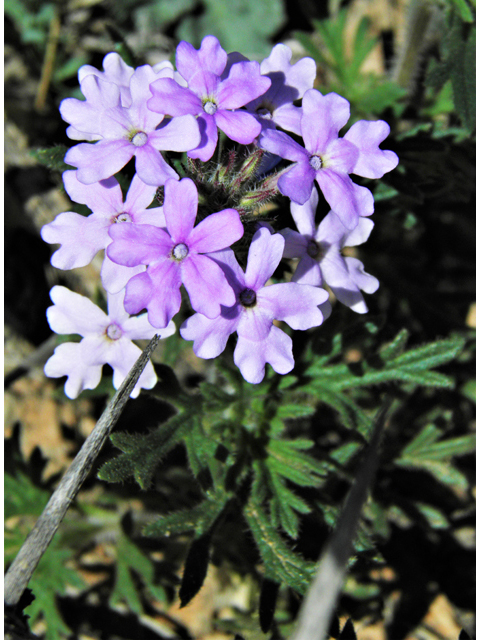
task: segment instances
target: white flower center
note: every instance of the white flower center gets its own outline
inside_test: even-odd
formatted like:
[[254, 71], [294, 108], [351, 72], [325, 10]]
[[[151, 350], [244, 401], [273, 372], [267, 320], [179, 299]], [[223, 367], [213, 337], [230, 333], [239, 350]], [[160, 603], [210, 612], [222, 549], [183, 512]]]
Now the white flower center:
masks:
[[122, 337], [123, 333], [121, 329], [117, 324], [113, 323], [107, 327], [106, 334], [110, 339], [115, 341], [116, 340], [120, 339]]
[[212, 115], [217, 111], [217, 105], [212, 101], [207, 101], [204, 105], [204, 110], [207, 114]]
[[271, 120], [273, 116], [273, 110], [269, 108], [270, 107], [264, 105], [260, 105], [256, 110], [256, 114], [261, 117], [267, 120]]
[[123, 212], [125, 213], [122, 213], [117, 216], [116, 217], [114, 221], [118, 223], [125, 222], [131, 223], [132, 222], [132, 218], [130, 214]]
[[172, 251], [172, 255], [175, 260], [180, 261], [182, 260], [188, 255], [189, 251], [188, 246], [183, 243], [179, 243], [174, 247]]
[[320, 170], [321, 169], [323, 164], [321, 159], [320, 157], [316, 155], [312, 155], [309, 159], [309, 163], [312, 168], [316, 171]]
[[139, 131], [132, 137], [131, 141], [134, 146], [139, 147], [143, 146], [147, 143], [148, 136], [145, 132], [141, 131]]
[[253, 290], [248, 288], [243, 290], [240, 294], [239, 299], [242, 306], [247, 307], [253, 307], [256, 303], [256, 292]]

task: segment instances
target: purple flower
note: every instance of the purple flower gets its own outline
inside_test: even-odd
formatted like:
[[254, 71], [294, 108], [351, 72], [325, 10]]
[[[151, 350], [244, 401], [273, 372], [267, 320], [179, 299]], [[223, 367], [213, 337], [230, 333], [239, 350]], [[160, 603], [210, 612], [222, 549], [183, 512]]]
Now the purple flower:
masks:
[[271, 86], [263, 95], [246, 105], [246, 109], [254, 115], [262, 125], [262, 130], [275, 129], [275, 125], [301, 136], [301, 123], [302, 109], [293, 105], [294, 101], [303, 97], [304, 93], [313, 86], [316, 75], [316, 62], [311, 58], [306, 57], [291, 66], [292, 50], [284, 44], [277, 44], [273, 48], [270, 56], [261, 62], [260, 69], [262, 75], [269, 77], [272, 82]]
[[[106, 248], [111, 241], [108, 231], [111, 225], [129, 223], [154, 225], [160, 227], [166, 226], [162, 207], [147, 209], [154, 199], [156, 187], [147, 185], [140, 180], [137, 175], [134, 176], [124, 202], [121, 188], [116, 179], [112, 177], [91, 185], [86, 185], [78, 181], [76, 171], [65, 171], [63, 175], [65, 190], [73, 201], [86, 205], [94, 212], [87, 217], [73, 212], [65, 212], [58, 215], [54, 221], [44, 226], [41, 231], [42, 238], [48, 243], [61, 245], [59, 249], [52, 254], [51, 263], [54, 267], [66, 270], [86, 266], [92, 261], [97, 252]], [[124, 288], [128, 280], [134, 275], [145, 269], [143, 266], [130, 268], [112, 263], [106, 255], [101, 274], [103, 287], [112, 294]]]
[[[185, 115], [159, 127], [165, 116], [149, 110], [145, 104], [150, 94], [149, 85], [160, 76], [150, 66], [145, 65], [136, 69], [130, 79], [129, 89], [132, 103], [124, 107], [121, 87], [94, 75], [86, 75], [80, 83], [86, 102], [70, 98], [61, 101], [60, 110], [63, 119], [72, 124], [75, 139], [79, 139], [79, 132], [84, 133], [83, 138], [91, 141], [98, 140], [95, 144], [84, 143], [75, 146], [68, 151], [65, 157], [66, 163], [78, 168], [77, 176], [80, 183], [89, 184], [114, 176], [134, 155], [136, 160], [136, 172], [145, 183], [156, 186], [163, 185], [168, 178], [179, 179], [176, 173], [166, 162], [158, 150], [185, 151], [197, 147], [200, 141], [200, 131], [193, 116]], [[159, 74], [172, 74], [172, 70], [164, 68]]]
[[[63, 286], [54, 286], [50, 293], [54, 306], [47, 308], [47, 319], [53, 331], [60, 334], [79, 334], [84, 338], [78, 343], [64, 343], [55, 348], [54, 355], [46, 362], [44, 370], [46, 375], [50, 377], [68, 376], [65, 386], [65, 394], [71, 398], [76, 398], [82, 390], [95, 388], [100, 382], [103, 364], [108, 364], [114, 369], [113, 386], [118, 388], [142, 352], [131, 340], [150, 339], [157, 333], [163, 339], [175, 333], [175, 326], [173, 322], [160, 332], [149, 324], [146, 314], [130, 318], [123, 308], [124, 292], [108, 296], [108, 315], [87, 298], [71, 291]], [[149, 361], [130, 396], [137, 397], [141, 388], [151, 389], [155, 384], [157, 378], [152, 365]]]
[[270, 86], [271, 82], [269, 78], [260, 75], [260, 68], [257, 62], [242, 61], [231, 66], [226, 76], [227, 55], [215, 36], [206, 36], [202, 41], [201, 47], [198, 51], [190, 44], [183, 41], [178, 45], [176, 53], [176, 67], [188, 86], [184, 87], [171, 78], [163, 78], [152, 83], [151, 88], [153, 96], [148, 102], [149, 109], [174, 116], [174, 123], [176, 118], [190, 114], [197, 116], [202, 136], [201, 141], [195, 149], [189, 151], [188, 156], [206, 161], [212, 157], [218, 138], [217, 126], [231, 139], [243, 144], [249, 144], [260, 134], [261, 126], [251, 114], [237, 110], [264, 93]]
[[265, 373], [265, 364], [269, 362], [277, 373], [286, 374], [294, 367], [291, 338], [272, 323], [275, 319], [284, 321], [294, 329], [304, 330], [321, 324], [325, 317], [318, 305], [324, 306], [323, 311], [328, 313], [328, 292], [318, 288], [294, 283], [283, 283], [264, 287], [281, 260], [285, 241], [280, 234], [271, 235], [267, 228], [262, 227], [255, 233], [250, 247], [246, 272], [240, 268], [232, 251], [228, 249], [217, 253], [214, 257], [224, 270], [236, 294], [236, 300], [233, 306], [223, 306], [219, 317], [211, 320], [199, 313], [192, 316], [182, 326], [180, 332], [184, 339], [194, 341], [193, 349], [197, 356], [207, 359], [217, 357], [225, 348], [228, 338], [232, 333], [237, 332], [238, 337], [233, 359], [247, 382], [260, 383]]
[[383, 121], [368, 121], [362, 120], [355, 123], [344, 136], [344, 140], [347, 140], [355, 145], [359, 151], [359, 156], [353, 170], [354, 174], [368, 178], [381, 178], [386, 173], [394, 169], [398, 164], [399, 160], [397, 155], [393, 152], [389, 150], [383, 150], [379, 148], [379, 144], [389, 135], [390, 129], [387, 123]]
[[[132, 96], [130, 90], [130, 82], [135, 70], [124, 62], [120, 55], [114, 51], [105, 56], [103, 63], [103, 72], [90, 65], [84, 65], [78, 69], [78, 78], [80, 85], [86, 76], [90, 75], [94, 75], [106, 81], [114, 84], [118, 86], [120, 90], [122, 102], [122, 106], [129, 107], [132, 102]], [[162, 61], [152, 67], [153, 71], [160, 77], [159, 73], [165, 74], [169, 77], [173, 77], [173, 65], [168, 61]], [[83, 137], [74, 139], [85, 139]], [[69, 131], [69, 138], [71, 136]]]
[[365, 273], [363, 265], [358, 259], [351, 257], [344, 257], [341, 252], [344, 247], [362, 244], [367, 240], [373, 228], [373, 222], [367, 218], [361, 218], [353, 232], [346, 229], [337, 216], [331, 211], [322, 221], [316, 229], [315, 224], [315, 214], [318, 203], [318, 194], [315, 188], [311, 197], [303, 206], [292, 202], [291, 211], [299, 233], [289, 229], [281, 231], [285, 241], [284, 258], [301, 258], [292, 279], [294, 282], [316, 286], [328, 285], [339, 301], [358, 313], [366, 313], [368, 310], [361, 292], [373, 293], [379, 288], [379, 281], [373, 276]]
[[298, 204], [304, 204], [310, 197], [316, 179], [328, 203], [348, 229], [356, 228], [358, 217], [373, 214], [373, 195], [365, 188], [355, 184], [348, 174], [353, 172], [361, 152], [351, 140], [338, 138], [338, 132], [348, 121], [350, 114], [348, 101], [334, 93], [330, 93], [324, 96], [316, 90], [310, 89], [304, 94], [302, 106], [301, 130], [305, 145], [305, 149], [283, 132], [268, 130], [263, 133], [260, 139], [260, 146], [270, 152], [295, 162], [294, 166], [279, 178], [278, 185], [280, 191]]
[[209, 254], [228, 247], [242, 237], [244, 230], [237, 210], [227, 209], [210, 215], [194, 227], [198, 204], [198, 194], [195, 184], [188, 177], [178, 181], [168, 180], [165, 186], [165, 200], [163, 208], [166, 222], [166, 230], [144, 224], [120, 225], [111, 226], [109, 232], [114, 242], [106, 249], [111, 260], [126, 266], [148, 265], [147, 270], [133, 277], [126, 286], [125, 309], [134, 315], [146, 307], [150, 323], [157, 327], [165, 327], [180, 308], [181, 302], [180, 286], [183, 282], [188, 293], [193, 308], [211, 318], [219, 316], [222, 304], [233, 304], [235, 295], [222, 270]]

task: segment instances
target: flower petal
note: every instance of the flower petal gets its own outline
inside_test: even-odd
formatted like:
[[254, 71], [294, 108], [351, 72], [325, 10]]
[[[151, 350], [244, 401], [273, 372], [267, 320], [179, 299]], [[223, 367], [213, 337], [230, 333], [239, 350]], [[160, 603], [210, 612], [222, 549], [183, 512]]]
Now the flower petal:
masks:
[[180, 333], [183, 339], [190, 341], [194, 340], [193, 349], [195, 354], [200, 358], [209, 359], [217, 357], [225, 348], [230, 335], [235, 332], [238, 321], [238, 317], [233, 319], [229, 318], [225, 318], [221, 315], [214, 319], [210, 319], [200, 313], [196, 313], [185, 321], [180, 328]]
[[315, 173], [314, 169], [310, 166], [308, 162], [303, 161], [294, 165], [278, 179], [278, 187], [281, 193], [287, 196], [293, 201], [301, 205], [306, 203], [312, 195], [312, 189], [315, 189], [314, 185]]
[[259, 147], [269, 152], [291, 161], [304, 163], [308, 162], [309, 154], [306, 150], [289, 136], [283, 132], [272, 130], [265, 130], [262, 134], [259, 140]]
[[133, 276], [146, 270], [146, 265], [138, 265], [134, 267], [129, 267], [118, 264], [109, 259], [108, 255], [105, 255], [102, 265], [100, 274], [103, 287], [109, 293], [114, 294], [119, 292], [126, 287], [127, 283]]
[[350, 109], [348, 101], [344, 98], [334, 93], [330, 93], [324, 96], [318, 91], [314, 89], [309, 89], [304, 95], [302, 102], [303, 115], [302, 120], [302, 133], [306, 147], [310, 153], [323, 153], [331, 141], [338, 137], [338, 132], [347, 122], [350, 116]]
[[200, 144], [201, 136], [198, 124], [194, 116], [190, 115], [185, 115], [174, 118], [164, 126], [149, 134], [149, 141], [151, 145], [160, 150], [167, 150], [181, 152], [188, 151], [195, 148]]
[[268, 90], [271, 85], [271, 79], [260, 74], [260, 66], [258, 62], [239, 62], [231, 67], [230, 72], [227, 78], [221, 82], [218, 91], [218, 96], [219, 104], [222, 109], [238, 109], [253, 100], [262, 95]]
[[202, 101], [191, 89], [180, 86], [175, 80], [168, 78], [163, 78], [157, 80], [150, 85], [150, 89], [153, 96], [147, 102], [148, 109], [171, 116], [181, 116], [189, 114], [195, 115], [202, 112]]
[[174, 244], [188, 242], [194, 225], [198, 207], [198, 193], [194, 182], [189, 178], [184, 178], [179, 181], [172, 180], [168, 180], [165, 185], [165, 197], [163, 209], [168, 230]]
[[264, 227], [258, 230], [253, 237], [249, 250], [248, 257], [248, 261], [245, 276], [245, 283], [247, 287], [257, 291], [264, 286], [275, 270], [282, 259], [285, 241], [283, 237], [279, 234], [271, 234], [269, 230]]
[[210, 318], [215, 318], [219, 316], [221, 312], [221, 305], [228, 307], [234, 305], [236, 300], [234, 291], [228, 283], [224, 273], [220, 267], [215, 261], [204, 255], [196, 255], [186, 259], [182, 264], [182, 281], [189, 295], [191, 304], [194, 310]]
[[170, 253], [173, 246], [173, 242], [170, 236], [167, 232], [160, 228], [145, 224], [141, 225], [124, 223], [126, 224], [120, 224], [112, 225], [109, 230], [109, 234], [113, 241], [107, 248], [107, 256], [113, 261], [128, 267], [134, 267], [140, 264], [147, 264], [156, 263], [168, 259]]
[[229, 138], [242, 144], [250, 144], [260, 133], [262, 128], [261, 125], [253, 115], [243, 111], [239, 111], [231, 112], [232, 111], [218, 110], [214, 116], [216, 124]]
[[226, 210], [211, 214], [196, 226], [191, 232], [189, 236], [189, 246], [198, 253], [208, 253], [218, 251], [229, 247], [243, 236], [244, 232], [244, 228], [237, 210], [233, 209], [224, 209]]
[[84, 143], [79, 144], [71, 148], [67, 153], [65, 157], [66, 163], [78, 168], [77, 175], [77, 179], [84, 184], [91, 184], [110, 177], [119, 172], [132, 157], [135, 151], [135, 147], [126, 140], [100, 140], [94, 144]]
[[387, 123], [383, 121], [368, 121], [362, 120], [355, 123], [344, 136], [344, 138], [354, 144], [360, 151], [359, 157], [352, 172], [358, 175], [369, 178], [381, 178], [385, 173], [394, 169], [398, 164], [398, 156], [392, 151], [379, 149], [379, 144], [389, 135], [390, 129]]
[[47, 319], [51, 328], [55, 333], [64, 334], [78, 334], [82, 336], [86, 336], [90, 334], [101, 334], [108, 324], [108, 317], [102, 310], [86, 297], [76, 293], [62, 286], [57, 285], [52, 288], [50, 295], [52, 302], [55, 304], [47, 309]]
[[137, 148], [135, 152], [136, 159], [135, 163], [136, 171], [140, 179], [145, 183], [152, 186], [162, 186], [168, 179], [172, 178], [175, 180], [179, 178], [174, 169], [165, 161], [161, 153], [152, 145], [147, 144], [142, 147]]
[[102, 365], [91, 365], [87, 362], [82, 361], [82, 348], [81, 343], [64, 343], [56, 347], [53, 355], [47, 361], [44, 368], [45, 375], [56, 378], [59, 377], [68, 376], [64, 389], [68, 398], [75, 399], [85, 389], [93, 389], [99, 384], [102, 374]]
[[323, 317], [317, 306], [328, 300], [328, 293], [323, 289], [317, 287], [290, 282], [272, 285], [263, 289], [258, 292], [258, 299], [262, 305], [270, 305], [275, 319], [284, 321], [294, 329], [301, 330], [305, 330], [315, 326], [319, 326], [323, 322]]
[[[315, 216], [319, 200], [319, 196], [316, 188], [313, 188], [309, 198], [302, 206], [293, 200], [290, 207], [292, 216], [299, 232], [304, 236], [312, 238], [314, 237], [316, 229], [315, 224]], [[294, 256], [286, 256], [290, 258]]]
[[293, 369], [294, 363], [291, 338], [277, 327], [272, 326], [271, 330], [266, 339], [261, 342], [255, 342], [242, 337], [238, 338], [236, 347], [234, 353], [234, 362], [239, 368], [245, 380], [250, 383], [257, 384], [263, 380], [265, 373], [265, 363], [270, 363], [273, 368], [277, 373], [285, 374]]

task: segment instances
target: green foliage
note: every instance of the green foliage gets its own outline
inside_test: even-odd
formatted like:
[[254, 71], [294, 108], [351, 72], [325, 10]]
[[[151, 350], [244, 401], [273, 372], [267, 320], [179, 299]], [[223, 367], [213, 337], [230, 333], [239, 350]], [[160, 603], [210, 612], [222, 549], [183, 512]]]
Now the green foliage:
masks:
[[[73, 556], [72, 551], [57, 534], [53, 539], [40, 561], [29, 583], [36, 599], [26, 608], [26, 612], [34, 623], [39, 617], [43, 617], [49, 632], [49, 638], [57, 640], [70, 631], [64, 622], [58, 610], [56, 602], [57, 596], [65, 594], [69, 585], [82, 590], [85, 586], [83, 580], [77, 572], [67, 565]], [[18, 474], [14, 477], [7, 474], [5, 478], [5, 552], [4, 559], [7, 564], [14, 559], [37, 518], [43, 509], [50, 496], [48, 492], [35, 486], [25, 475]]]
[[284, 6], [282, 0], [264, 0], [260, 3], [256, 0], [232, 0], [226, 3], [221, 0], [201, 0], [204, 10], [200, 16], [187, 16], [181, 23], [177, 31], [177, 38], [186, 40], [195, 46], [199, 46], [203, 37], [210, 34], [217, 37], [226, 51], [241, 51], [246, 57], [259, 58], [268, 55], [271, 49], [269, 39], [281, 26], [285, 20]]
[[386, 108], [393, 107], [400, 114], [402, 107], [399, 100], [406, 95], [405, 90], [393, 82], [370, 73], [364, 73], [360, 70], [367, 57], [378, 43], [378, 39], [369, 35], [369, 21], [365, 16], [359, 23], [353, 40], [351, 53], [347, 58], [345, 41], [348, 10], [344, 9], [324, 20], [313, 20], [317, 33], [313, 36], [299, 32], [295, 34], [296, 39], [302, 44], [306, 52], [313, 57], [326, 73], [325, 87], [321, 87], [321, 91], [334, 91], [349, 100], [356, 115], [371, 117], [382, 113]]
[[6, 0], [4, 4], [5, 13], [14, 23], [20, 34], [23, 44], [32, 44], [41, 48], [45, 46], [48, 34], [49, 25], [55, 13], [55, 5], [52, 3], [38, 3], [26, 0]]
[[53, 171], [61, 172], [74, 168], [64, 162], [64, 158], [68, 150], [68, 148], [64, 145], [57, 145], [53, 147], [31, 150], [31, 155], [41, 164]]
[[465, 0], [452, 0], [452, 7], [445, 11], [444, 23], [440, 40], [440, 61], [431, 60], [426, 79], [426, 84], [438, 90], [448, 81], [452, 84], [454, 105], [463, 123], [470, 133], [475, 129], [476, 84], [475, 80], [476, 46], [476, 30], [473, 13]]
[[414, 468], [426, 470], [439, 481], [444, 484], [464, 490], [468, 489], [468, 482], [464, 475], [451, 464], [452, 457], [475, 452], [475, 434], [442, 440], [442, 431], [433, 424], [428, 424], [422, 430], [402, 451], [400, 456], [394, 461], [397, 465], [406, 468]]

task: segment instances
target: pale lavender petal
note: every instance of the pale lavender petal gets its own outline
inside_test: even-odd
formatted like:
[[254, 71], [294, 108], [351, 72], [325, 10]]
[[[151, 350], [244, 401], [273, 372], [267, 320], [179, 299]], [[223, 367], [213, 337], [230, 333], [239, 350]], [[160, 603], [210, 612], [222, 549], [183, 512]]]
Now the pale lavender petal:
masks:
[[319, 287], [323, 285], [322, 271], [319, 264], [316, 260], [305, 254], [300, 260], [292, 277], [292, 281], [301, 284], [310, 285], [315, 287]]
[[94, 144], [82, 143], [71, 148], [67, 153], [65, 157], [65, 162], [78, 168], [77, 175], [78, 180], [85, 184], [91, 184], [110, 177], [119, 172], [131, 158], [134, 155], [135, 147], [126, 140], [102, 140]]
[[165, 185], [165, 199], [163, 209], [168, 230], [174, 244], [187, 242], [194, 226], [197, 213], [198, 203], [198, 193], [194, 182], [189, 178], [184, 178], [180, 181], [168, 180]]
[[156, 192], [156, 186], [147, 184], [141, 180], [137, 173], [135, 174], [130, 184], [123, 207], [123, 211], [135, 215], [138, 211], [138, 214], [142, 213], [153, 202]]
[[[113, 385], [117, 390], [128, 374], [142, 352], [140, 348], [133, 344], [130, 340], [121, 338], [114, 345], [115, 349], [110, 349], [107, 362], [113, 369]], [[156, 384], [157, 378], [152, 364], [149, 360], [130, 395], [133, 398], [138, 397], [141, 388], [150, 389]]]
[[163, 207], [153, 207], [134, 214], [134, 220], [136, 224], [149, 224], [157, 227], [166, 228], [166, 222]]
[[294, 133], [300, 136], [301, 134], [301, 127], [302, 109], [291, 104], [285, 104], [275, 109], [273, 116], [273, 122], [281, 128]]
[[283, 253], [283, 258], [299, 258], [306, 254], [309, 239], [292, 229], [287, 228], [280, 231], [279, 232], [285, 240], [285, 245]]
[[[146, 308], [148, 309], [148, 320], [153, 326], [162, 329], [166, 327], [179, 310], [181, 305], [181, 295], [180, 291], [181, 281], [181, 271], [178, 264], [170, 259], [149, 269], [148, 268], [153, 286], [153, 294]], [[127, 296], [129, 293], [130, 281], [127, 287]], [[127, 309], [127, 301], [125, 305]]]
[[322, 169], [316, 172], [316, 179], [329, 205], [342, 222], [349, 230], [353, 230], [358, 223], [358, 219], [361, 214], [357, 201], [355, 185], [348, 175], [337, 172], [331, 169]]
[[[126, 289], [124, 302], [125, 310], [130, 314], [136, 314], [148, 307], [148, 305], [154, 296], [154, 285], [150, 277], [150, 271], [144, 271], [131, 278], [127, 284]], [[169, 323], [167, 321], [164, 326]]]
[[195, 148], [200, 144], [201, 136], [197, 122], [194, 116], [190, 115], [185, 115], [174, 118], [164, 126], [149, 135], [149, 141], [156, 149], [163, 150], [168, 150], [180, 152], [187, 151]]
[[231, 67], [228, 77], [220, 84], [218, 92], [219, 105], [223, 109], [237, 109], [241, 107], [265, 93], [271, 85], [271, 79], [266, 76], [260, 75], [260, 65], [256, 62], [239, 62]]
[[100, 274], [103, 287], [109, 293], [114, 294], [119, 292], [126, 287], [127, 283], [133, 276], [146, 270], [146, 265], [140, 265], [133, 267], [127, 267], [114, 262], [108, 258], [108, 255], [105, 255], [102, 265]]
[[193, 74], [197, 71], [200, 65], [198, 51], [189, 43], [185, 41], [181, 41], [177, 47], [176, 52], [176, 68], [185, 80], [188, 82]]
[[[202, 98], [202, 101], [208, 98], [216, 97], [218, 89], [220, 83], [220, 79], [218, 75], [203, 68], [199, 68], [195, 74], [190, 79], [188, 85], [190, 90], [196, 95]], [[202, 110], [203, 112], [203, 105]]]
[[225, 318], [221, 315], [214, 319], [209, 319], [200, 313], [196, 313], [185, 321], [180, 328], [180, 333], [183, 339], [188, 341], [194, 340], [193, 348], [194, 352], [198, 357], [206, 359], [214, 358], [224, 351], [226, 345], [229, 337], [235, 331], [238, 320]]
[[67, 193], [73, 201], [88, 206], [93, 212], [101, 214], [105, 217], [111, 217], [121, 212], [123, 208], [123, 197], [121, 188], [117, 180], [113, 177], [91, 184], [86, 185], [78, 180], [77, 171], [65, 171], [62, 175], [64, 186]]
[[245, 275], [245, 283], [247, 287], [256, 291], [264, 286], [275, 270], [280, 262], [282, 258], [285, 241], [283, 237], [279, 234], [270, 234], [269, 229], [262, 227], [253, 236], [248, 255], [248, 262]]
[[170, 236], [167, 232], [160, 228], [145, 224], [140, 225], [134, 224], [124, 223], [112, 225], [109, 229], [109, 234], [113, 241], [107, 248], [107, 254], [110, 259], [119, 264], [130, 267], [134, 267], [140, 264], [149, 264], [167, 260], [172, 248], [174, 244]]
[[232, 249], [228, 248], [223, 250], [214, 252], [209, 254], [209, 257], [215, 261], [222, 269], [226, 276], [229, 283], [232, 287], [236, 294], [238, 294], [246, 287], [245, 282], [245, 274], [238, 262]]
[[237, 327], [237, 332], [239, 337], [244, 337], [259, 343], [267, 337], [271, 329], [275, 317], [271, 305], [267, 304], [263, 304], [264, 301], [257, 297], [257, 303], [254, 307], [248, 308], [243, 308]]
[[94, 67], [90, 65], [83, 65], [78, 71], [78, 77], [80, 84], [87, 75], [94, 75], [108, 82], [111, 82], [119, 87], [121, 96], [122, 106], [128, 107], [131, 102], [131, 96], [129, 88], [130, 79], [134, 72], [134, 69], [125, 63], [119, 54], [115, 52], [111, 52], [104, 57], [103, 64], [104, 72], [99, 71]]
[[283, 132], [272, 130], [268, 130], [263, 132], [260, 138], [259, 143], [259, 147], [271, 153], [292, 161], [305, 163], [308, 162], [309, 154], [306, 150], [289, 136]]
[[129, 139], [132, 129], [139, 128], [136, 123], [131, 121], [129, 117], [128, 110], [122, 107], [116, 107], [112, 108], [106, 109], [100, 113], [99, 120], [102, 135], [106, 140]]
[[302, 162], [295, 165], [279, 178], [278, 183], [278, 187], [281, 193], [285, 195], [298, 204], [305, 204], [312, 195], [312, 189], [315, 190], [314, 184], [315, 172], [313, 168], [306, 162]]
[[59, 109], [63, 120], [72, 124], [67, 129], [67, 135], [72, 139], [85, 140], [103, 138], [103, 132], [100, 120], [101, 113], [98, 108], [86, 102], [73, 98], [68, 98], [61, 101]]
[[68, 376], [64, 389], [68, 398], [75, 399], [80, 394], [83, 389], [93, 389], [99, 384], [102, 374], [102, 365], [91, 365], [82, 361], [81, 357], [82, 353], [81, 343], [64, 343], [56, 347], [53, 355], [45, 364], [44, 371], [47, 376], [55, 378]]
[[[316, 231], [315, 222], [315, 216], [319, 200], [319, 196], [316, 188], [313, 188], [309, 199], [302, 205], [301, 205], [294, 201], [291, 202], [291, 213], [294, 221], [300, 234], [311, 238], [314, 237]], [[285, 256], [288, 257], [295, 257], [293, 256]]]
[[215, 115], [215, 121], [217, 126], [231, 139], [242, 144], [250, 144], [260, 133], [262, 129], [261, 125], [254, 116], [244, 111], [240, 111], [230, 112], [232, 111], [218, 110]]
[[[92, 134], [84, 132], [78, 131], [74, 126], [69, 126], [66, 130], [66, 134], [70, 139], [77, 140], [96, 141], [101, 139], [104, 137], [100, 134]], [[92, 112], [98, 113], [93, 107]], [[89, 119], [90, 123], [92, 121]]]
[[236, 347], [234, 353], [234, 362], [239, 368], [245, 380], [250, 383], [257, 384], [263, 380], [265, 373], [265, 364], [269, 363], [277, 373], [285, 374], [293, 369], [294, 363], [291, 338], [277, 327], [272, 326], [271, 330], [266, 339], [260, 343], [249, 340], [243, 337], [238, 338]]
[[221, 75], [227, 63], [227, 54], [222, 48], [218, 40], [215, 36], [209, 35], [203, 38], [198, 54], [198, 61], [200, 66], [218, 75]]
[[[327, 246], [334, 247], [337, 252], [345, 245], [345, 237], [350, 233], [337, 215], [331, 210], [319, 225], [315, 235], [315, 239], [317, 243], [321, 243]], [[351, 233], [355, 233], [358, 226]]]
[[154, 110], [150, 110], [146, 101], [151, 97], [150, 85], [157, 79], [157, 75], [150, 65], [143, 65], [136, 69], [130, 81], [130, 89], [132, 97], [132, 101], [131, 105], [128, 109], [128, 115], [132, 122], [134, 122], [137, 128], [146, 131], [151, 131], [163, 120], [163, 112], [160, 114]]
[[122, 329], [124, 332], [125, 336], [132, 340], [151, 339], [155, 335], [159, 335], [161, 339], [167, 338], [176, 332], [176, 327], [174, 322], [172, 321], [163, 329], [154, 328], [148, 321], [148, 314], [142, 314], [138, 316], [133, 316], [122, 322]]
[[330, 168], [336, 171], [346, 173], [351, 173], [359, 155], [358, 149], [351, 143], [348, 140], [335, 138], [328, 146], [322, 158], [324, 168]]
[[[284, 78], [281, 89], [285, 86], [288, 90], [290, 101], [301, 98], [307, 90], [312, 88], [316, 75], [316, 62], [311, 58], [307, 57], [303, 58], [293, 65], [290, 64], [292, 56], [292, 52], [290, 48], [283, 44], [278, 44], [273, 47], [271, 54], [261, 62], [261, 73], [264, 74], [274, 73], [279, 71], [283, 72]], [[294, 94], [291, 93], [292, 89], [296, 90]]]
[[315, 326], [319, 326], [323, 322], [323, 317], [317, 306], [328, 300], [328, 293], [323, 289], [313, 286], [291, 282], [287, 283], [276, 284], [265, 288], [258, 292], [257, 297], [259, 304], [264, 305], [270, 305], [275, 319], [284, 321], [294, 329], [301, 330], [305, 330]]
[[346, 235], [343, 242], [343, 246], [347, 246], [349, 247], [356, 246], [362, 244], [367, 241], [373, 229], [374, 224], [372, 220], [365, 218], [360, 218], [357, 227]]
[[224, 273], [217, 263], [206, 256], [200, 255], [195, 255], [194, 257], [190, 257], [183, 262], [181, 266], [182, 274], [182, 281], [189, 295], [191, 304], [194, 310], [210, 318], [214, 318], [219, 316], [221, 311], [221, 305], [226, 306], [230, 306], [234, 305], [236, 300], [234, 291], [228, 283]]
[[147, 144], [136, 149], [135, 154], [135, 165], [136, 171], [140, 179], [147, 184], [153, 186], [163, 186], [168, 179], [178, 180], [178, 175], [175, 171], [164, 159], [161, 153], [152, 144]]
[[242, 237], [244, 232], [244, 228], [239, 215], [235, 209], [227, 209], [210, 215], [197, 225], [191, 232], [189, 238], [189, 246], [198, 253], [208, 253], [224, 249], [230, 246]]
[[88, 265], [99, 250], [104, 249], [110, 241], [108, 234], [109, 220], [95, 214], [85, 217], [73, 212], [65, 212], [58, 215], [55, 220], [43, 227], [41, 231], [41, 236], [44, 241], [51, 244], [61, 244], [60, 248], [52, 254], [51, 263], [56, 268], [67, 270]]
[[172, 79], [166, 78], [162, 78], [152, 83], [150, 89], [153, 96], [147, 102], [148, 108], [154, 111], [172, 116], [181, 116], [189, 114], [197, 115], [203, 111], [201, 99], [188, 88], [184, 88]]
[[351, 257], [346, 257], [345, 259], [349, 273], [352, 279], [359, 288], [369, 294], [371, 294], [378, 290], [380, 284], [377, 278], [365, 272], [363, 263], [358, 259]]
[[47, 318], [52, 331], [61, 334], [78, 334], [82, 336], [93, 334], [101, 333], [108, 324], [108, 318], [105, 313], [90, 300], [84, 296], [71, 291], [65, 287], [56, 285], [50, 292], [50, 296], [54, 305], [47, 309]]
[[197, 158], [204, 162], [205, 162], [211, 158], [217, 145], [218, 135], [217, 125], [214, 116], [206, 114], [203, 114], [203, 116], [199, 116], [197, 120], [201, 137], [201, 141], [196, 148], [188, 152], [188, 156], [192, 158]]
[[350, 116], [350, 110], [348, 101], [344, 98], [334, 93], [330, 93], [324, 96], [318, 91], [314, 89], [309, 89], [304, 95], [302, 102], [303, 115], [302, 122], [302, 133], [305, 143], [306, 148], [312, 153], [323, 152], [331, 141], [338, 137], [338, 132], [347, 122]]
[[396, 167], [398, 163], [398, 156], [392, 151], [379, 149], [379, 144], [389, 135], [390, 129], [387, 123], [383, 121], [374, 121], [374, 122], [362, 120], [355, 123], [344, 136], [344, 139], [348, 140], [354, 144], [360, 151], [358, 160], [354, 168], [353, 172], [358, 175], [369, 178], [379, 178]]

